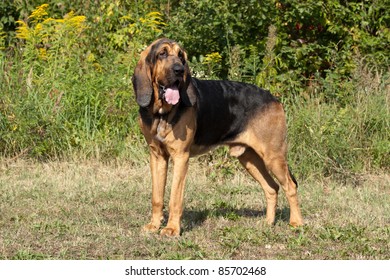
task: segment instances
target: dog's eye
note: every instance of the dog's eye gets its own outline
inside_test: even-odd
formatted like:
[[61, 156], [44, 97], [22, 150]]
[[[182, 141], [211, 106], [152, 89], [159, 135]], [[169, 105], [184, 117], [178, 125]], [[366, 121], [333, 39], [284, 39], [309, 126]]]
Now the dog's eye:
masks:
[[159, 53], [159, 57], [162, 58], [166, 58], [168, 54], [166, 50], [165, 49], [163, 50]]
[[178, 56], [183, 64], [185, 64], [185, 59], [184, 55], [182, 51], [181, 50], [178, 54]]

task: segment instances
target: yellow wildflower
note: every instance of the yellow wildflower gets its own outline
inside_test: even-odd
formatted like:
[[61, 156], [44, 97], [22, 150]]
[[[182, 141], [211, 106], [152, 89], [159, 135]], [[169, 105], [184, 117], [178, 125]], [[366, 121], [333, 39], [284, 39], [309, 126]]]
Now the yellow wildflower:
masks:
[[84, 22], [86, 21], [86, 17], [84, 16], [76, 16], [74, 15], [74, 11], [72, 11], [70, 12], [64, 16], [64, 22], [66, 25], [79, 30], [80, 31], [84, 29]]
[[16, 29], [16, 37], [22, 39], [26, 39], [27, 41], [30, 37], [30, 29], [26, 23], [23, 21], [19, 20], [15, 22], [19, 25]]
[[52, 21], [55, 21], [55, 19], [51, 17], [48, 18], [43, 21], [43, 24], [46, 24]]
[[44, 4], [42, 5], [37, 7], [28, 18], [31, 19], [32, 19], [33, 22], [37, 22], [42, 20], [44, 17], [48, 15], [47, 10], [49, 6], [48, 4]]
[[95, 54], [89, 53], [87, 56], [87, 62], [94, 62], [96, 59], [94, 55]]
[[39, 23], [35, 26], [34, 30], [36, 33], [37, 34], [38, 34], [42, 31], [43, 27], [41, 23]]
[[216, 63], [220, 63], [222, 60], [222, 56], [217, 52], [212, 52], [214, 53], [207, 54], [204, 59], [203, 64]]
[[47, 58], [47, 52], [45, 48], [39, 48], [39, 58], [44, 59], [42, 60], [46, 60]]
[[85, 20], [86, 20], [86, 17], [84, 16], [75, 16], [71, 18], [68, 21], [71, 26], [76, 28], [83, 29]]

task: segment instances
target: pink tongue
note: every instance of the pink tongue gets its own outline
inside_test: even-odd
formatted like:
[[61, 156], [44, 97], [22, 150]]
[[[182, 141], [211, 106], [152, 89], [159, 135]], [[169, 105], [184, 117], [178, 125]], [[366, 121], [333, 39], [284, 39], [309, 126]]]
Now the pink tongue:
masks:
[[180, 98], [179, 92], [178, 88], [174, 86], [175, 87], [169, 88], [167, 88], [165, 94], [165, 99], [168, 104], [172, 104], [173, 105], [177, 104]]

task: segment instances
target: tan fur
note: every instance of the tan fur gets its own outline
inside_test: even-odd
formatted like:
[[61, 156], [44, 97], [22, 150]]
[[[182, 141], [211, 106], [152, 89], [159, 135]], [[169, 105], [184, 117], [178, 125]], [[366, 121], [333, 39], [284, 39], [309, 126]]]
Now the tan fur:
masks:
[[[140, 119], [140, 126], [150, 149], [150, 165], [152, 177], [152, 215], [150, 223], [144, 226], [144, 231], [155, 232], [159, 231], [163, 218], [163, 205], [169, 157], [173, 162], [173, 174], [171, 194], [169, 205], [169, 216], [167, 226], [161, 230], [161, 235], [176, 236], [180, 235], [180, 223], [183, 212], [183, 201], [186, 175], [188, 169], [189, 157], [206, 152], [215, 147], [201, 146], [196, 146], [193, 142], [196, 130], [196, 107], [189, 107], [180, 115], [180, 119], [172, 126], [172, 119], [176, 112], [177, 108], [159, 99], [158, 85], [164, 83], [172, 64], [180, 60], [179, 54], [187, 58], [186, 54], [177, 43], [161, 44], [156, 53], [167, 51], [168, 58], [164, 60], [158, 60], [153, 66], [147, 66], [145, 60], [151, 50], [154, 41], [141, 55], [135, 74], [138, 78], [149, 79], [153, 93], [151, 110], [150, 114], [154, 116], [150, 127]], [[230, 147], [230, 154], [238, 158], [240, 162], [253, 177], [263, 188], [267, 202], [266, 220], [270, 224], [274, 223], [279, 186], [273, 179], [273, 175], [281, 185], [286, 194], [291, 209], [290, 216], [290, 225], [298, 226], [303, 224], [297, 196], [297, 187], [290, 176], [286, 159], [287, 148], [286, 137], [286, 123], [285, 116], [281, 103], [272, 103], [249, 120], [244, 131], [231, 141], [224, 143]], [[139, 84], [141, 94], [149, 94], [148, 84], [142, 80]], [[182, 82], [188, 83], [190, 75], [187, 65]], [[153, 69], [145, 69], [149, 67]], [[193, 85], [189, 84], [189, 88]]]

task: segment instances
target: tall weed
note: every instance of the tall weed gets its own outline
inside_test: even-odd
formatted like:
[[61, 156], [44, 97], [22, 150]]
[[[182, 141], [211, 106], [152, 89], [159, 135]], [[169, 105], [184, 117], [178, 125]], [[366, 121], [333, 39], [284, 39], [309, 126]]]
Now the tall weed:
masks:
[[[146, 157], [144, 141], [137, 124], [137, 107], [134, 101], [130, 78], [140, 51], [153, 40], [168, 30], [174, 30], [173, 26], [166, 25], [163, 13], [149, 12], [146, 7], [128, 9], [119, 2], [102, 1], [87, 18], [71, 11], [63, 16], [51, 16], [48, 5], [41, 5], [22, 21], [18, 21], [17, 44], [0, 53], [0, 154], [6, 156], [23, 156], [41, 158], [73, 157], [98, 158], [102, 160], [117, 158], [126, 158], [136, 161], [144, 161]], [[290, 67], [285, 57], [290, 56], [296, 60], [314, 53], [311, 45], [304, 42], [299, 47], [286, 45], [290, 40], [280, 23], [276, 22], [269, 30], [268, 39], [264, 34], [265, 28], [256, 36], [262, 38], [259, 44], [240, 39], [240, 34], [231, 35], [229, 28], [220, 34], [219, 43], [228, 42], [227, 48], [200, 49], [194, 54], [190, 52], [191, 61], [190, 66], [196, 77], [219, 78], [228, 75], [230, 79], [254, 83], [271, 90], [285, 105], [289, 123], [290, 162], [298, 173], [305, 177], [309, 174], [344, 174], [379, 168], [389, 168], [390, 127], [389, 120], [389, 75], [383, 67], [370, 67], [372, 59], [359, 54], [359, 48], [354, 49], [355, 57], [348, 57], [348, 71], [351, 75], [346, 75], [343, 67], [336, 68], [341, 57], [335, 56], [332, 67], [305, 76], [302, 66]], [[212, 156], [206, 155], [198, 160], [212, 162], [226, 174], [231, 174], [238, 165], [227, 159], [227, 149], [220, 149]], [[303, 29], [292, 20], [288, 19], [289, 26], [298, 30], [297, 36], [304, 33], [311, 38], [320, 30]], [[194, 48], [187, 39], [188, 33], [183, 28], [180, 41], [188, 49]], [[279, 5], [277, 9], [288, 17], [295, 9], [288, 11]], [[330, 58], [338, 50], [327, 47], [326, 51]], [[210, 40], [196, 43], [214, 46]], [[175, 23], [178, 18], [174, 14], [168, 23]], [[204, 9], [202, 5], [191, 3], [195, 6]], [[5, 43], [0, 40], [0, 47], [5, 47]]]
[[291, 160], [302, 175], [313, 174], [336, 175], [346, 175], [353, 173], [381, 168], [389, 168], [390, 140], [390, 102], [388, 88], [388, 76], [379, 73], [373, 74], [363, 63], [355, 71], [353, 77], [349, 80], [335, 78], [333, 83], [343, 89], [343, 93], [336, 91], [337, 98], [329, 101], [329, 97], [336, 93], [328, 91], [336, 89], [327, 85], [330, 82], [322, 79], [318, 81], [318, 95], [306, 98], [298, 97], [292, 97], [284, 99], [287, 104], [287, 110], [289, 122], [289, 139]]
[[110, 59], [96, 59], [85, 40], [86, 20], [84, 16], [79, 16], [72, 12], [59, 19], [49, 17], [47, 4], [40, 6], [32, 12], [27, 21], [18, 21], [17, 37], [22, 40], [20, 46], [22, 51], [15, 53], [14, 57], [3, 57], [0, 64], [2, 69], [0, 89], [3, 93], [0, 97], [0, 128], [0, 153], [7, 156], [24, 155], [41, 158], [77, 156], [105, 158], [117, 156], [125, 148], [125, 139], [134, 133], [140, 134], [134, 123], [136, 109], [134, 105], [128, 77], [129, 65], [120, 63], [113, 65]]

